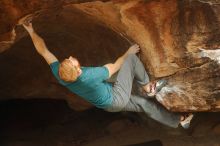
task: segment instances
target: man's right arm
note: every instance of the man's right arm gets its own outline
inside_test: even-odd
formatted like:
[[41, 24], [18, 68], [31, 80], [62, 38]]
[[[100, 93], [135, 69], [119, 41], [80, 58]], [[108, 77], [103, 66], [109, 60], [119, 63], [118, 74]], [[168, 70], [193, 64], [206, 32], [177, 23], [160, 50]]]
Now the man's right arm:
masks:
[[48, 49], [44, 41], [34, 30], [32, 26], [32, 23], [27, 23], [29, 24], [23, 24], [24, 27], [27, 31], [31, 37], [31, 38], [36, 49], [39, 54], [45, 59], [48, 64], [50, 64], [56, 61], [58, 61], [58, 60]]
[[139, 52], [140, 50], [140, 49], [139, 45], [135, 44], [136, 45], [133, 45], [120, 57], [113, 63], [111, 63], [104, 65], [108, 70], [109, 72], [109, 78], [120, 69], [125, 60], [128, 56], [128, 55], [133, 54], [135, 54]]

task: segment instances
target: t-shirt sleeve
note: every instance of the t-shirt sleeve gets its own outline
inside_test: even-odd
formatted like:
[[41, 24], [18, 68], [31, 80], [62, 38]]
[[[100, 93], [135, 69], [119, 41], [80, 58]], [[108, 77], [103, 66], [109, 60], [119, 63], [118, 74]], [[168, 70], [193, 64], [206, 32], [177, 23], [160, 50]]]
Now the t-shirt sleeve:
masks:
[[109, 77], [109, 73], [108, 69], [104, 66], [100, 67], [96, 67], [95, 76], [99, 79], [103, 81], [103, 80], [107, 80]]
[[53, 74], [56, 78], [57, 79], [59, 80], [60, 79], [58, 74], [59, 64], [61, 64], [57, 61], [50, 64], [50, 66], [51, 70]]
[[50, 66], [51, 70], [53, 74], [60, 84], [64, 85], [64, 86], [68, 84], [68, 83], [63, 81], [63, 80], [60, 79], [58, 72], [60, 63], [58, 62], [60, 61], [56, 61], [50, 64]]

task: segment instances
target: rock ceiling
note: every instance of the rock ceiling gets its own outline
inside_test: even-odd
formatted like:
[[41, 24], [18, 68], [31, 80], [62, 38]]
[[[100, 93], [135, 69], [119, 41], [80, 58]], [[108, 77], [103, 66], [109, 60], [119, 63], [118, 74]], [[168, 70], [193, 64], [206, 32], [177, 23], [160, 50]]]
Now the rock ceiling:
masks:
[[169, 82], [168, 86], [161, 91], [155, 98], [168, 109], [174, 111], [220, 111], [220, 38], [220, 3], [216, 0], [211, 0], [207, 1], [201, 0], [116, 0], [103, 1], [63, 0], [56, 1], [32, 0], [15, 1], [1, 0], [0, 5], [0, 51], [2, 52], [0, 56], [1, 72], [1, 87], [0, 96], [2, 99], [15, 98], [36, 98], [41, 97], [66, 99], [70, 106], [77, 110], [82, 110], [91, 106], [74, 96], [57, 84], [55, 80], [49, 73], [49, 69], [36, 53], [27, 34], [22, 27], [16, 25], [19, 19], [28, 14], [33, 14], [34, 18], [33, 22], [36, 29], [46, 41], [52, 50], [56, 54], [62, 59], [71, 53], [77, 54], [80, 60], [87, 65], [100, 65], [114, 59], [122, 53], [127, 47], [133, 43], [138, 43], [141, 47], [141, 52], [140, 56], [144, 64], [152, 79], [163, 78], [167, 78]]

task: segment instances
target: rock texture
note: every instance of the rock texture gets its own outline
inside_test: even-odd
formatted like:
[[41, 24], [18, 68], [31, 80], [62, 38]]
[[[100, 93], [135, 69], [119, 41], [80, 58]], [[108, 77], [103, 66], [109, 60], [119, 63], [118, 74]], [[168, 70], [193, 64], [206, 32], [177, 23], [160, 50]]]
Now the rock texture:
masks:
[[[2, 85], [0, 94], [2, 98], [17, 97], [33, 98], [34, 97], [48, 97], [52, 98], [56, 95], [62, 99], [66, 99], [77, 109], [88, 106], [82, 104], [83, 102], [73, 99], [71, 93], [59, 86], [54, 87], [50, 82], [56, 83], [49, 73], [49, 71], [34, 51], [28, 49], [31, 45], [31, 42], [22, 28], [16, 26], [17, 20], [26, 14], [33, 13], [35, 17], [34, 21], [34, 25], [39, 33], [45, 38], [53, 52], [63, 59], [67, 55], [71, 53], [77, 54], [84, 64], [91, 65], [103, 64], [108, 61], [112, 61], [126, 49], [128, 45], [137, 42], [141, 47], [141, 58], [152, 79], [163, 78], [168, 78], [169, 84], [157, 95], [156, 99], [169, 110], [185, 112], [192, 111], [220, 111], [220, 67], [219, 63], [220, 33], [220, 6], [218, 1], [214, 0], [205, 1], [201, 0], [159, 0], [123, 0], [101, 1], [89, 1], [91, 2], [60, 0], [58, 3], [52, 0], [45, 3], [41, 0], [34, 0], [29, 3], [27, 1], [19, 2], [2, 0], [0, 7], [1, 12], [0, 19], [0, 39], [1, 47], [0, 64], [9, 69], [1, 72], [1, 78]], [[21, 73], [14, 75], [14, 72], [18, 73], [20, 69], [20, 63], [26, 70]], [[22, 63], [18, 62], [16, 58], [19, 58], [25, 62]], [[39, 66], [38, 70], [33, 71], [34, 66]], [[23, 47], [28, 50], [18, 51]], [[18, 74], [22, 79], [18, 81]], [[73, 51], [71, 48], [80, 48]], [[29, 57], [29, 60], [22, 58]], [[45, 74], [42, 80], [42, 74]], [[34, 78], [29, 74], [33, 74]]]

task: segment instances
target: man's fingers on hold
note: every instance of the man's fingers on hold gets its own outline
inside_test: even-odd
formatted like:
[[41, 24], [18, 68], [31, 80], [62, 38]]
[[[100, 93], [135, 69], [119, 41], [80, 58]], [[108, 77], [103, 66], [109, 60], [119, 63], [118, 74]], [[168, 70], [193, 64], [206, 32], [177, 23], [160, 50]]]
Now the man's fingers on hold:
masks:
[[132, 46], [136, 48], [136, 47], [139, 45], [135, 44]]
[[30, 15], [27, 15], [22, 18], [18, 20], [18, 23], [19, 25], [24, 24], [26, 25], [27, 22], [31, 22], [33, 17], [32, 14], [28, 14]]
[[140, 46], [136, 44], [136, 47], [138, 47]]

